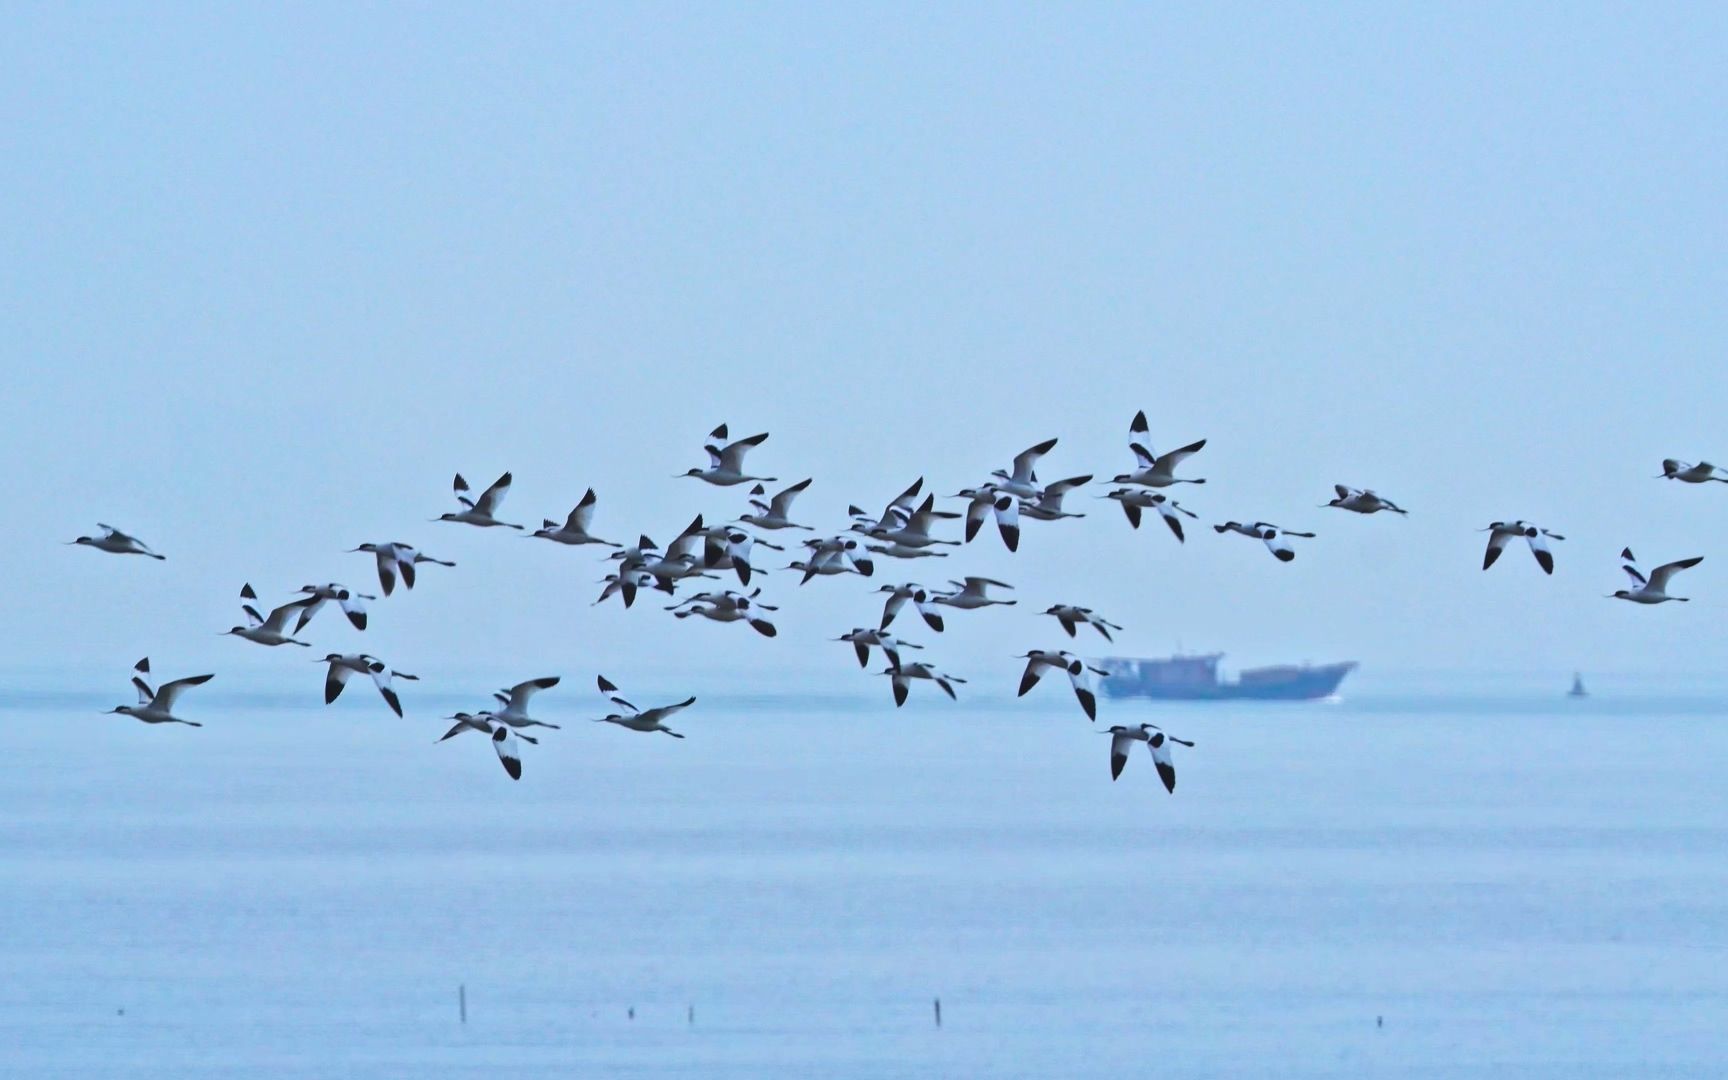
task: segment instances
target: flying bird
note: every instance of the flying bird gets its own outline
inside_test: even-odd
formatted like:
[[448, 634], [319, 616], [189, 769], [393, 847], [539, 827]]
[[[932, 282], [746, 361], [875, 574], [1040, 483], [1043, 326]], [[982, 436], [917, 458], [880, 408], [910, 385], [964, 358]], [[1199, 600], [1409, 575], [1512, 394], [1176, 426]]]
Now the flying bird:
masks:
[[776, 551], [784, 551], [784, 547], [753, 537], [741, 529], [729, 526], [717, 526], [705, 531], [701, 563], [705, 569], [719, 571], [730, 569], [736, 573], [741, 585], [748, 585], [755, 570], [751, 561], [752, 553], [756, 545]]
[[1675, 480], [1691, 484], [1698, 484], [1713, 481], [1728, 482], [1728, 471], [1702, 461], [1692, 464], [1674, 459], [1664, 459], [1662, 463], [1663, 472], [1660, 478]]
[[979, 576], [967, 576], [961, 581], [950, 581], [957, 591], [936, 594], [928, 598], [930, 602], [967, 610], [973, 610], [995, 605], [1014, 605], [1016, 600], [1001, 600], [989, 596], [987, 591], [989, 587], [1012, 589], [1011, 585], [992, 579]]
[[896, 707], [902, 706], [908, 697], [911, 681], [917, 679], [930, 680], [952, 699], [958, 700], [953, 684], [965, 684], [965, 679], [942, 673], [926, 662], [916, 662], [910, 664], [891, 666], [879, 673], [891, 677], [891, 686]]
[[1673, 576], [1702, 562], [1703, 555], [1659, 565], [1647, 577], [1636, 568], [1635, 559], [1630, 549], [1625, 548], [1620, 555], [1625, 562], [1622, 568], [1635, 588], [1617, 590], [1610, 597], [1647, 605], [1659, 604], [1671, 600], [1687, 602], [1690, 598], [1667, 595], [1666, 590]]
[[258, 598], [251, 585], [246, 582], [241, 592], [243, 612], [248, 616], [248, 626], [235, 626], [225, 633], [243, 638], [259, 644], [272, 647], [287, 644], [292, 644], [309, 647], [309, 643], [297, 640], [287, 628], [288, 621], [300, 612], [303, 601], [292, 601], [272, 609], [268, 616], [262, 616], [253, 604]]
[[493, 720], [513, 728], [540, 726], [557, 729], [559, 725], [539, 721], [531, 718], [527, 712], [530, 699], [540, 691], [554, 687], [561, 681], [558, 675], [527, 680], [516, 684], [508, 689], [497, 692], [494, 697], [504, 708], [490, 712]]
[[175, 703], [187, 687], [203, 684], [213, 678], [213, 674], [205, 674], [171, 681], [153, 690], [145, 679], [151, 670], [146, 656], [134, 666], [131, 682], [139, 698], [136, 705], [122, 705], [106, 711], [110, 714], [127, 715], [148, 724], [176, 723], [197, 727], [203, 726], [200, 722], [185, 720], [172, 714]]
[[1194, 742], [1167, 735], [1154, 725], [1142, 724], [1137, 728], [1114, 726], [1104, 733], [1112, 735], [1111, 752], [1111, 772], [1113, 781], [1120, 776], [1134, 742], [1146, 742], [1161, 780], [1169, 793], [1173, 793], [1176, 779], [1174, 766], [1168, 743], [1177, 743], [1191, 748]]
[[[522, 765], [518, 736], [509, 727], [502, 724], [494, 724], [491, 733], [491, 741], [497, 755], [507, 774], [514, 780], [519, 780], [522, 774]], [[519, 737], [531, 742], [537, 741], [524, 736]]]
[[1017, 550], [1019, 534], [1019, 499], [995, 484], [987, 483], [975, 488], [965, 488], [950, 497], [967, 499], [963, 537], [965, 543], [971, 543], [988, 517], [994, 509], [999, 532], [1005, 545], [1012, 551]]
[[1063, 500], [1067, 493], [1090, 482], [1093, 478], [1091, 473], [1054, 482], [1042, 488], [1033, 499], [1024, 500], [1019, 510], [1024, 516], [1033, 520], [1046, 521], [1085, 517], [1084, 513], [1063, 510]]
[[438, 741], [442, 742], [466, 731], [476, 731], [490, 736], [494, 728], [491, 719], [491, 714], [484, 712], [477, 714], [460, 712], [443, 718], [457, 721]]
[[1291, 562], [1295, 557], [1295, 551], [1285, 538], [1289, 537], [1312, 538], [1317, 534], [1285, 530], [1266, 522], [1257, 522], [1249, 525], [1234, 521], [1212, 526], [1217, 533], [1231, 532], [1262, 540], [1274, 556], [1281, 562]]
[[740, 516], [739, 522], [768, 530], [797, 529], [812, 531], [810, 526], [794, 523], [789, 518], [790, 508], [795, 498], [811, 484], [812, 480], [808, 478], [782, 490], [766, 503], [760, 497], [766, 494], [766, 490], [760, 483], [752, 489], [750, 503], [753, 512]]
[[664, 721], [696, 702], [694, 695], [674, 704], [641, 710], [627, 700], [617, 695], [618, 687], [602, 675], [597, 677], [597, 684], [601, 693], [614, 703], [628, 710], [627, 714], [610, 714], [604, 717], [595, 718], [594, 722], [612, 723], [638, 732], [661, 732], [682, 740], [685, 736], [664, 726]]
[[934, 538], [930, 532], [938, 521], [960, 517], [957, 513], [935, 510], [934, 505], [934, 494], [926, 498], [916, 511], [892, 510], [885, 519], [871, 526], [853, 525], [853, 531], [861, 531], [871, 538], [908, 547], [919, 548], [937, 545], [959, 546], [959, 542]]
[[1159, 492], [1120, 486], [1100, 498], [1112, 499], [1119, 503], [1133, 528], [1139, 529], [1143, 510], [1150, 509], [1157, 512], [1179, 542], [1185, 542], [1184, 528], [1181, 517], [1197, 518], [1196, 514], [1183, 508], [1173, 499]]
[[[743, 472], [743, 460], [748, 451], [766, 441], [768, 433], [764, 432], [719, 446], [709, 444], [704, 447], [710, 458], [708, 469], [692, 468], [679, 476], [696, 478], [718, 486], [731, 486], [747, 482], [775, 483], [776, 478], [749, 475]], [[727, 438], [727, 425], [722, 424], [709, 434], [711, 439], [719, 440]]]
[[1384, 510], [1407, 516], [1407, 511], [1369, 489], [1358, 489], [1339, 484], [1333, 486], [1337, 496], [1322, 507], [1334, 507], [1365, 515], [1372, 514]]
[[888, 594], [879, 627], [884, 630], [889, 626], [907, 601], [911, 600], [922, 618], [931, 629], [939, 633], [944, 630], [944, 620], [941, 614], [926, 607], [931, 595], [924, 587], [914, 582], [895, 585], [883, 585], [876, 591]]
[[1020, 498], [1036, 498], [1040, 491], [1035, 472], [1038, 461], [1053, 449], [1058, 442], [1058, 438], [1051, 438], [1026, 449], [1013, 459], [1011, 471], [1000, 469], [993, 471], [994, 485], [1004, 493]]
[[1075, 654], [1064, 651], [1033, 650], [1018, 657], [1028, 660], [1016, 696], [1023, 696], [1037, 684], [1045, 673], [1058, 670], [1067, 674], [1076, 697], [1089, 720], [1096, 720], [1097, 697], [1090, 680], [1090, 674], [1107, 675], [1107, 671], [1089, 666]]
[[156, 560], [165, 560], [165, 556], [156, 553], [140, 540], [108, 525], [99, 523], [99, 528], [104, 531], [100, 537], [80, 536], [67, 544], [89, 546], [101, 551], [117, 554], [134, 554], [143, 555]]
[[479, 527], [504, 527], [521, 530], [523, 526], [499, 520], [495, 515], [498, 508], [508, 494], [512, 481], [512, 474], [508, 471], [503, 474], [475, 500], [468, 497], [469, 486], [461, 474], [456, 474], [453, 483], [453, 491], [463, 510], [456, 512], [448, 512], [433, 520], [468, 524]]
[[562, 544], [576, 546], [593, 544], [617, 548], [619, 544], [596, 537], [589, 531], [597, 499], [593, 490], [589, 488], [581, 500], [570, 512], [562, 526], [552, 519], [543, 519], [543, 527], [533, 532], [530, 537], [547, 539]]
[[325, 701], [327, 705], [335, 701], [350, 678], [360, 674], [370, 677], [388, 706], [399, 717], [403, 716], [401, 701], [392, 684], [393, 677], [411, 681], [419, 681], [417, 676], [391, 670], [377, 658], [366, 654], [346, 654], [330, 653], [320, 662], [328, 665], [325, 683]]
[[325, 604], [332, 601], [336, 602], [354, 627], [362, 632], [367, 628], [368, 616], [363, 600], [377, 600], [376, 596], [354, 592], [336, 582], [323, 585], [303, 585], [299, 591], [306, 595], [306, 599], [295, 602], [302, 608], [294, 629], [295, 634], [302, 630]]
[[1137, 413], [1130, 426], [1130, 449], [1136, 460], [1136, 468], [1131, 472], [1118, 475], [1111, 481], [1116, 484], [1161, 488], [1180, 483], [1204, 484], [1204, 479], [1177, 478], [1173, 473], [1186, 459], [1204, 448], [1207, 440], [1202, 439], [1160, 455], [1154, 452], [1149, 441], [1149, 426], [1143, 409]]
[[892, 667], [899, 667], [901, 663], [900, 651], [904, 649], [922, 649], [923, 646], [903, 641], [879, 629], [855, 628], [847, 633], [833, 640], [852, 643], [861, 668], [868, 667], [871, 647], [877, 647], [881, 649]]
[[412, 546], [401, 542], [384, 543], [365, 543], [354, 549], [348, 549], [350, 553], [361, 552], [374, 554], [381, 588], [386, 598], [392, 594], [399, 576], [405, 588], [411, 590], [415, 583], [415, 568], [425, 562], [448, 567], [455, 567], [454, 562], [437, 559], [424, 554]]
[[771, 638], [777, 636], [777, 628], [768, 620], [757, 613], [761, 611], [777, 611], [776, 606], [758, 602], [756, 598], [761, 591], [760, 587], [747, 596], [729, 590], [722, 593], [703, 592], [668, 608], [681, 620], [695, 614], [720, 623], [746, 622], [761, 635]]
[[1040, 614], [1054, 616], [1068, 636], [1072, 638], [1076, 636], [1076, 628], [1080, 625], [1091, 625], [1107, 641], [1113, 641], [1110, 630], [1120, 631], [1122, 627], [1106, 620], [1096, 614], [1092, 609], [1066, 604], [1056, 604]]
[[863, 544], [849, 536], [837, 536], [821, 539], [805, 540], [803, 546], [810, 550], [805, 560], [794, 560], [785, 568], [801, 571], [800, 586], [817, 576], [830, 576], [853, 573], [868, 577], [873, 575], [874, 563]]
[[1554, 559], [1548, 544], [1549, 539], [1564, 540], [1563, 536], [1538, 527], [1524, 521], [1505, 522], [1497, 521], [1482, 531], [1490, 532], [1482, 567], [1485, 571], [1494, 564], [1509, 542], [1518, 537], [1525, 538], [1536, 561], [1545, 573], [1551, 575], [1554, 568]]
[[910, 517], [918, 495], [922, 489], [924, 481], [921, 476], [889, 502], [880, 516], [874, 518], [856, 504], [849, 506], [848, 511], [853, 522], [851, 530], [868, 533], [879, 526], [893, 527], [895, 523]]

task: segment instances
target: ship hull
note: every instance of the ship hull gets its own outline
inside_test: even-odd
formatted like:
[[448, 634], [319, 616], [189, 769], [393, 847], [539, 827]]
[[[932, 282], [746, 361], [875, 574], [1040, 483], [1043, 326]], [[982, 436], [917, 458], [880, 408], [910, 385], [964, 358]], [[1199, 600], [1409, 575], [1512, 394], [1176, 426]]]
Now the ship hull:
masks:
[[1358, 666], [1354, 661], [1303, 668], [1276, 679], [1257, 679], [1249, 682], [1171, 683], [1137, 679], [1128, 674], [1112, 675], [1102, 679], [1101, 688], [1107, 696], [1114, 698], [1143, 698], [1156, 700], [1203, 701], [1226, 700], [1300, 701], [1321, 699], [1335, 694], [1345, 677]]

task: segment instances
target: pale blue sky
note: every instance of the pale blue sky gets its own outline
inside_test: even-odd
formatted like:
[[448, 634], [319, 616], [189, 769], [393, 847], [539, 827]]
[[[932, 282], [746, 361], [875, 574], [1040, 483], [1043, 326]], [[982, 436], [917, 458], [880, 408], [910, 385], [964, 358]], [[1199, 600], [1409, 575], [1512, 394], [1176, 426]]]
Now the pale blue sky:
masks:
[[[883, 571], [929, 581], [979, 571], [1020, 585], [1021, 608], [1087, 603], [1127, 626], [1122, 651], [1222, 648], [1242, 662], [1358, 657], [1376, 668], [1693, 671], [1719, 668], [1728, 580], [1728, 485], [1689, 489], [1651, 479], [1662, 456], [1728, 458], [1724, 235], [1728, 14], [1716, 7], [1280, 11], [1239, 8], [645, 6], [606, 8], [300, 5], [287, 10], [50, 5], [10, 7], [0, 45], [0, 275], [11, 513], [2, 516], [8, 659], [124, 668], [147, 651], [170, 671], [275, 668], [303, 659], [212, 636], [234, 623], [243, 580], [273, 599], [310, 580], [376, 583], [355, 542], [400, 538], [463, 564], [378, 607], [366, 636], [322, 615], [311, 636], [320, 647], [374, 651], [406, 669], [701, 671], [740, 663], [858, 678], [845, 647], [820, 641], [877, 613], [866, 581], [772, 579], [782, 638], [636, 610], [594, 609], [596, 555], [424, 520], [448, 509], [453, 471], [482, 484], [513, 468], [512, 520], [558, 517], [592, 484], [602, 535], [670, 537], [694, 512], [737, 513], [744, 495], [678, 480], [716, 421], [773, 436], [750, 462], [785, 480], [815, 476], [799, 515], [840, 527], [848, 501], [877, 506], [920, 473], [946, 494], [1055, 434], [1044, 477], [1122, 469], [1129, 416], [1147, 407], [1160, 448], [1209, 437], [1183, 500], [1208, 521], [1261, 518], [1322, 533], [1285, 567], [1252, 542], [1197, 529], [1185, 548], [1095, 502], [1086, 521], [1031, 527], [1018, 557], [990, 538], [950, 559]], [[1051, 622], [999, 610], [958, 617], [927, 655], [953, 672], [1012, 685], [1010, 653], [1062, 640]], [[1648, 610], [1606, 601], [1624, 543], [1647, 560], [1712, 555], [1683, 581], [1694, 603]], [[1553, 580], [1521, 554], [1482, 574], [1478, 525], [1525, 516], [1567, 535]], [[59, 546], [102, 519], [131, 529], [170, 557], [162, 564]], [[1412, 509], [1408, 520], [1317, 510], [1334, 481], [1375, 487]]]

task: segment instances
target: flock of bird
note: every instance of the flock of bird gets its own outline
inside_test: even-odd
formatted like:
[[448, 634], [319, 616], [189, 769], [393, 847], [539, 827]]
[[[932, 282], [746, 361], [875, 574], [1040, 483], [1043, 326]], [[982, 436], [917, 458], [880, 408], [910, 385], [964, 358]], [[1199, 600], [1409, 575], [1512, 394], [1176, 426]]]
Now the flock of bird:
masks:
[[[708, 435], [708, 464], [678, 475], [722, 487], [751, 484], [747, 511], [723, 524], [706, 524], [700, 514], [664, 548], [643, 534], [631, 545], [594, 535], [595, 492], [590, 488], [562, 522], [545, 518], [536, 530], [497, 517], [513, 483], [508, 471], [477, 496], [459, 473], [452, 490], [459, 507], [431, 520], [483, 528], [504, 528], [564, 545], [605, 547], [609, 566], [596, 605], [616, 597], [626, 609], [647, 592], [676, 598], [664, 608], [676, 617], [746, 624], [765, 638], [778, 635], [760, 585], [747, 592], [707, 587], [678, 598], [682, 587], [735, 574], [741, 590], [770, 569], [757, 564], [762, 550], [787, 551], [761, 535], [809, 531], [801, 555], [777, 570], [796, 572], [801, 586], [820, 576], [874, 576], [878, 559], [911, 560], [948, 557], [950, 549], [974, 542], [991, 518], [1006, 549], [1018, 551], [1024, 521], [1053, 522], [1085, 515], [1065, 508], [1065, 498], [1094, 480], [1090, 473], [1043, 483], [1036, 469], [1058, 443], [1054, 437], [1029, 447], [984, 480], [949, 497], [964, 502], [964, 510], [939, 509], [920, 477], [874, 515], [853, 504], [848, 525], [829, 535], [792, 519], [795, 500], [813, 482], [807, 478], [768, 495], [776, 477], [749, 474], [745, 457], [769, 438], [766, 432], [731, 441], [723, 423]], [[952, 699], [966, 680], [908, 654], [926, 647], [888, 633], [909, 602], [929, 631], [943, 633], [947, 613], [1015, 605], [991, 590], [1013, 590], [1001, 580], [964, 575], [941, 590], [910, 581], [879, 585], [883, 608], [875, 626], [856, 627], [832, 640], [852, 644], [859, 666], [868, 669], [873, 649], [881, 651], [895, 707], [905, 703], [915, 682], [929, 682]], [[1141, 410], [1129, 425], [1133, 469], [1113, 477], [1103, 498], [1119, 504], [1131, 528], [1139, 529], [1146, 510], [1156, 512], [1178, 542], [1186, 542], [1183, 520], [1197, 518], [1162, 489], [1207, 481], [1176, 474], [1207, 442], [1202, 439], [1158, 455], [1151, 447], [1147, 417]], [[320, 611], [333, 602], [357, 631], [368, 627], [367, 602], [379, 599], [340, 584], [307, 585], [265, 614], [250, 582], [240, 592], [246, 622], [226, 632], [262, 646], [311, 646], [298, 637]], [[546, 675], [500, 690], [487, 708], [444, 717], [455, 722], [438, 742], [472, 731], [486, 736], [511, 779], [522, 774], [521, 743], [538, 744], [525, 728], [559, 728], [529, 715], [530, 700], [561, 681]], [[1047, 675], [1064, 675], [1088, 721], [1097, 721], [1098, 700], [1093, 677], [1109, 674], [1066, 649], [1032, 649], [1018, 657], [1026, 662], [1017, 693], [1025, 696]], [[404, 715], [395, 682], [418, 680], [369, 654], [332, 652], [323, 657], [326, 705], [355, 677], [368, 677], [393, 713]], [[202, 725], [174, 714], [183, 692], [214, 677], [208, 673], [151, 686], [148, 656], [132, 669], [138, 703], [108, 710], [151, 724]], [[1195, 746], [1148, 723], [1109, 726], [1111, 779], [1119, 777], [1136, 742], [1145, 742], [1166, 791], [1176, 789], [1171, 745]], [[420, 566], [456, 566], [402, 542], [364, 543], [349, 551], [373, 555], [382, 596], [414, 587]], [[641, 709], [620, 695], [618, 685], [598, 674], [595, 688], [615, 710], [594, 721], [684, 739], [665, 722], [697, 699]], [[1610, 595], [1647, 606], [1686, 598], [1667, 593], [1676, 574], [1703, 561], [1701, 556], [1669, 562], [1643, 574], [1628, 547], [1619, 553], [1631, 586]], [[1554, 573], [1552, 542], [1565, 538], [1525, 520], [1491, 522], [1482, 569], [1489, 569], [1512, 541], [1523, 538], [1544, 574]], [[1291, 538], [1312, 539], [1315, 533], [1231, 520], [1212, 528], [1261, 541], [1280, 563], [1297, 558]], [[1052, 616], [1070, 640], [1087, 625], [1108, 641], [1122, 627], [1087, 607], [1057, 602], [1040, 614]], [[1371, 489], [1334, 485], [1335, 496], [1322, 506], [1367, 515], [1408, 511]], [[102, 534], [70, 542], [108, 553], [164, 558], [136, 537], [102, 524]], [[1728, 482], [1728, 469], [1667, 459], [1661, 477], [1683, 483]], [[945, 521], [963, 519], [960, 540], [936, 535]]]

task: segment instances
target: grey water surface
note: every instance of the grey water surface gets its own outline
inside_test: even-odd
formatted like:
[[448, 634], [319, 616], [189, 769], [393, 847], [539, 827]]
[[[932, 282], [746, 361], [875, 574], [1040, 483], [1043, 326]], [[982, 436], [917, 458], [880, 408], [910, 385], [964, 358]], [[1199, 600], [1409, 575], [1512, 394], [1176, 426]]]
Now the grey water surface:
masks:
[[1165, 794], [1143, 750], [1112, 784], [1106, 746], [1059, 683], [1019, 701], [973, 686], [954, 704], [918, 684], [908, 708], [892, 710], [883, 681], [858, 676], [775, 696], [707, 695], [678, 719], [684, 742], [593, 723], [583, 691], [545, 694], [543, 716], [556, 723], [513, 784], [478, 735], [435, 745], [441, 714], [474, 704], [407, 687], [408, 719], [393, 718], [362, 683], [328, 709], [307, 693], [186, 695], [181, 711], [206, 728], [152, 728], [96, 711], [125, 699], [19, 687], [0, 701], [0, 1075], [36, 1077], [421, 1076], [838, 1077], [1219, 1075], [1242, 1076], [1701, 1076], [1728, 1067], [1728, 826], [1721, 761], [1728, 757], [1722, 686], [1630, 686], [1570, 702], [1555, 688], [1443, 679], [1428, 688], [1303, 705], [1102, 703], [1101, 723], [1154, 721], [1199, 744], [1178, 757], [1178, 792]]

